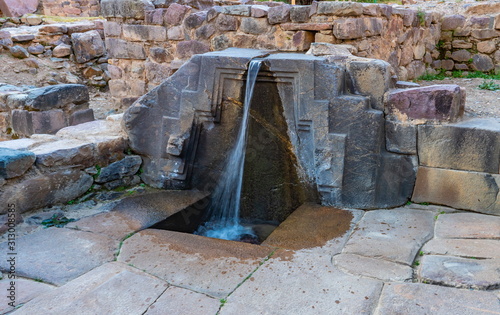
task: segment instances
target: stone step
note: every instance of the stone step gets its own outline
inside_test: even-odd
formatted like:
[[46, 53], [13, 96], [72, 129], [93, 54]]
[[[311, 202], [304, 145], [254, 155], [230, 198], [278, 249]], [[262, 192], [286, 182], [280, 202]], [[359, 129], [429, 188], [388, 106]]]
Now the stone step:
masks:
[[[36, 297], [52, 290], [56, 287], [38, 281], [34, 281], [29, 279], [15, 278], [17, 279], [9, 279], [7, 275], [4, 279], [0, 281], [0, 289], [4, 294], [0, 298], [0, 313], [3, 314], [7, 313], [13, 310], [15, 308], [12, 305], [16, 306], [27, 303], [31, 300]], [[11, 295], [14, 298], [10, 298]], [[13, 303], [10, 306], [9, 303]], [[14, 292], [13, 294], [10, 292]]]
[[422, 251], [427, 254], [436, 255], [446, 255], [464, 257], [471, 257], [487, 259], [491, 259], [493, 258], [500, 259], [500, 240], [492, 240], [484, 239], [486, 240], [470, 239], [433, 239], [423, 246]]
[[500, 239], [500, 217], [475, 213], [452, 213], [450, 214], [443, 214], [439, 215], [436, 224], [435, 233], [437, 238], [451, 238], [494, 239]]

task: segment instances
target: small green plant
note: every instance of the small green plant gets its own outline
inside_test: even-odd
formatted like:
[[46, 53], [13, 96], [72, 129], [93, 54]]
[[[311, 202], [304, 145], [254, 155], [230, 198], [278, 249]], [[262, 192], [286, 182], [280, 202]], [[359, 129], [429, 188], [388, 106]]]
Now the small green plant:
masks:
[[419, 266], [420, 264], [421, 263], [417, 260], [412, 264], [415, 266]]
[[60, 228], [64, 227], [67, 224], [76, 220], [74, 219], [69, 219], [64, 216], [59, 216], [55, 214], [49, 219], [43, 220], [41, 223], [45, 228], [52, 227], [54, 226]]
[[440, 214], [444, 214], [445, 212], [446, 211], [442, 211], [438, 213], [434, 218], [436, 220], [437, 220]]
[[222, 298], [219, 300], [221, 304], [221, 308], [222, 307], [226, 304], [227, 300], [228, 299]]
[[422, 251], [420, 251], [419, 254], [419, 256], [424, 256], [425, 253]]
[[419, 203], [419, 205], [428, 206], [429, 204], [429, 202], [421, 202], [423, 203]]
[[492, 80], [488, 81], [484, 80], [483, 83], [482, 83], [478, 86], [479, 88], [480, 89], [494, 91], [500, 90], [500, 85], [496, 83]]
[[95, 179], [100, 175], [102, 167], [101, 169], [101, 166], [97, 165], [95, 167], [97, 171], [96, 174], [93, 175], [94, 180]]
[[426, 73], [423, 75], [417, 78], [416, 81], [429, 81], [440, 80], [444, 80], [446, 76], [445, 77], [444, 72], [440, 72], [436, 74], [432, 74]]
[[71, 200], [67, 202], [67, 205], [72, 205], [76, 203], [76, 200]]
[[40, 278], [35, 278], [34, 281], [37, 282], [44, 283], [44, 280]]
[[122, 186], [120, 186], [114, 189], [116, 192], [121, 192], [126, 190], [126, 187]]
[[423, 26], [425, 25], [425, 12], [423, 11], [419, 8], [417, 12], [417, 15], [420, 25]]
[[143, 183], [139, 184], [140, 187], [144, 187], [147, 186]]
[[407, 201], [406, 205], [411, 205], [413, 203], [411, 201]]

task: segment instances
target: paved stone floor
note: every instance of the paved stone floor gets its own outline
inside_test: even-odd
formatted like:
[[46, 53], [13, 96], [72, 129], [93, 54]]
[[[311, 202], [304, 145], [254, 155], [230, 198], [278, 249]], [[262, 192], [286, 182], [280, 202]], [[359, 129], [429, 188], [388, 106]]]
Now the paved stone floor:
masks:
[[[500, 314], [500, 217], [466, 212], [436, 206], [412, 205], [392, 210], [341, 210], [309, 204], [304, 205], [297, 210], [260, 245], [217, 240], [189, 234], [147, 228], [162, 216], [205, 197], [197, 193], [191, 196], [171, 195], [168, 209], [148, 210], [140, 198], [128, 204], [120, 203], [110, 211], [84, 218], [62, 228], [48, 228], [20, 237], [17, 242], [16, 274], [22, 278], [16, 279], [16, 308], [9, 307], [7, 297], [9, 286], [7, 257], [1, 257], [0, 265], [5, 279], [0, 281], [0, 312], [18, 314], [306, 314]], [[8, 251], [6, 243], [1, 243], [0, 252], [5, 256]]]

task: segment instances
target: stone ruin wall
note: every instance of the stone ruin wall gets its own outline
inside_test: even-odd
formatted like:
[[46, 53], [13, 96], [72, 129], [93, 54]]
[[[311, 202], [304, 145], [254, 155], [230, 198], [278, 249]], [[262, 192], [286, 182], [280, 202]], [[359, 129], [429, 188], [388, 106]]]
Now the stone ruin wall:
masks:
[[82, 17], [96, 17], [100, 15], [100, 0], [42, 0], [43, 12], [44, 15], [53, 16]]
[[110, 61], [110, 90], [117, 103], [126, 108], [138, 97], [158, 85], [193, 55], [233, 47], [293, 51], [307, 51], [312, 42], [321, 42], [352, 45], [354, 55], [388, 61], [402, 80], [412, 79], [427, 73], [435, 73], [440, 70], [500, 71], [500, 5], [496, 4], [487, 7], [476, 6], [469, 12], [475, 16], [452, 15], [447, 16], [434, 12], [419, 12], [415, 10], [396, 8], [382, 4], [369, 4], [342, 2], [318, 2], [308, 6], [294, 6], [272, 2], [255, 5], [240, 5], [207, 7], [207, 3], [191, 2], [185, 5], [156, 0], [156, 5], [149, 1], [133, 2], [110, 0], [103, 0], [102, 13], [107, 20], [104, 29]]

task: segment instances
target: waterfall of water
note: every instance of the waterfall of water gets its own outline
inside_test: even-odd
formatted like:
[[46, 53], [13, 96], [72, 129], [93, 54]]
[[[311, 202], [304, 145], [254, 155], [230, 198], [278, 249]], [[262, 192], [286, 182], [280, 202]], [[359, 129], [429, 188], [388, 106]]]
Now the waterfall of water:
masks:
[[239, 216], [240, 204], [245, 158], [249, 110], [257, 75], [261, 66], [261, 60], [255, 59], [250, 62], [247, 75], [245, 96], [243, 108], [243, 116], [236, 143], [231, 152], [227, 161], [220, 180], [213, 193], [211, 203], [208, 212], [208, 220], [195, 234], [216, 238], [231, 240], [239, 240], [242, 235], [253, 234], [252, 230], [241, 225]]

